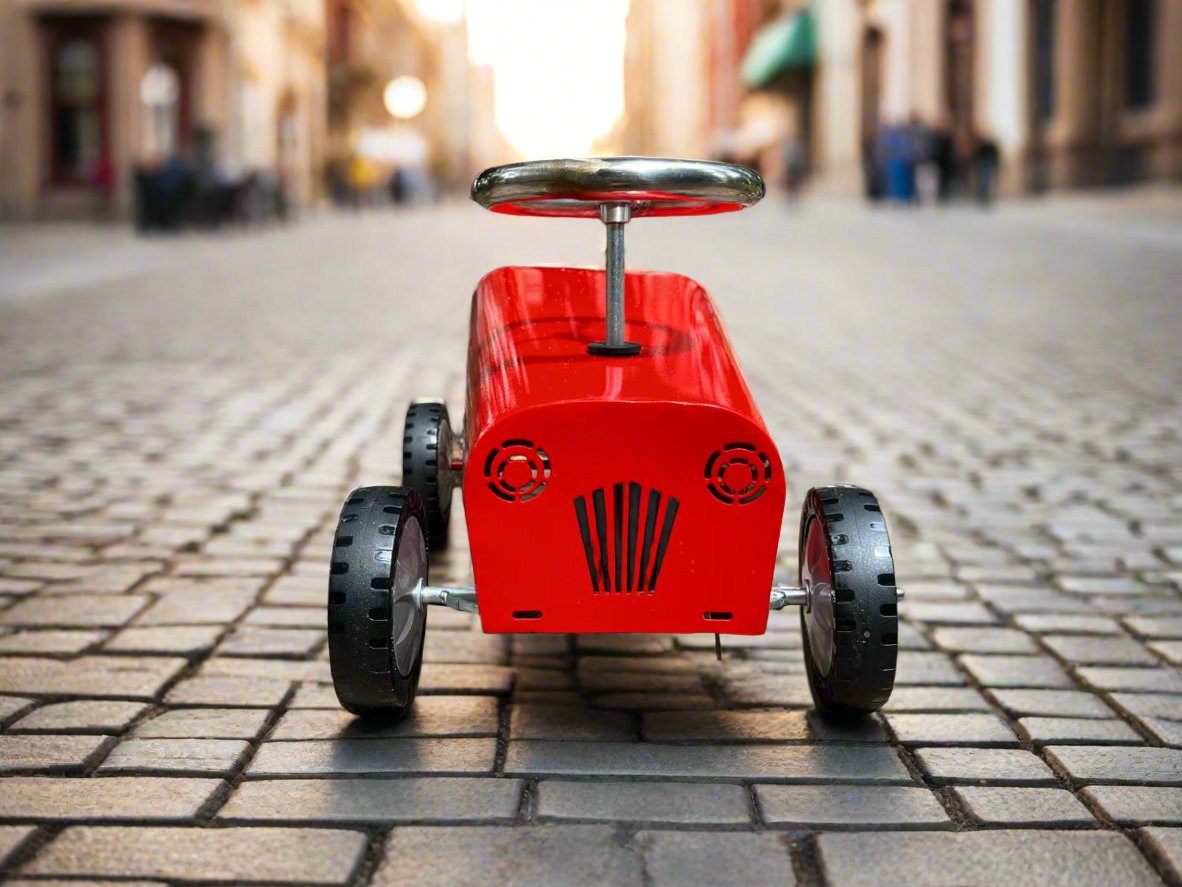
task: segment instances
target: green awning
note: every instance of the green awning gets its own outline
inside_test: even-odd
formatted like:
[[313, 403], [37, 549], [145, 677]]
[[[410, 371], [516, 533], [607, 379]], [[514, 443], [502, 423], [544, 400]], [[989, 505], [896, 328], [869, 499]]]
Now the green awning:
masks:
[[812, 66], [816, 57], [816, 27], [812, 11], [805, 10], [781, 18], [763, 28], [754, 38], [743, 60], [741, 71], [742, 82], [749, 88], [758, 89], [764, 87], [784, 71]]

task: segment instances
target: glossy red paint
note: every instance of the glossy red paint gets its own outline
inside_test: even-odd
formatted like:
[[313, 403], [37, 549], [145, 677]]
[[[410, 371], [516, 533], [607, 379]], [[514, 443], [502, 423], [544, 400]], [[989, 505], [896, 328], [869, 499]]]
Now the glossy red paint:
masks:
[[764, 632], [785, 495], [782, 463], [748, 390], [712, 302], [703, 288], [680, 274], [629, 272], [626, 278], [626, 339], [643, 345], [639, 357], [598, 357], [587, 354], [586, 345], [603, 337], [605, 273], [589, 269], [518, 267], [497, 269], [480, 282], [473, 299], [469, 348], [464, 498], [482, 625], [487, 632], [716, 632], [755, 634]]

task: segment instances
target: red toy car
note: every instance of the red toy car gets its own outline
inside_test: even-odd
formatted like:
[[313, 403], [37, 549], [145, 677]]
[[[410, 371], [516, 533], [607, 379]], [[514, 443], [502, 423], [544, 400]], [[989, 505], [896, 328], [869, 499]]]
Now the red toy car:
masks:
[[[727, 164], [644, 157], [519, 163], [486, 170], [473, 182], [472, 199], [499, 213], [600, 218], [608, 232], [607, 270], [507, 266], [489, 273], [477, 286], [472, 305], [463, 433], [454, 431], [442, 402], [415, 402], [406, 416], [402, 487], [360, 487], [343, 504], [333, 550], [327, 602], [332, 678], [342, 706], [363, 717], [396, 718], [410, 710], [421, 669], [428, 604], [478, 612], [485, 632], [626, 632], [763, 634], [770, 609], [801, 605], [805, 663], [816, 705], [833, 715], [869, 712], [881, 707], [892, 691], [897, 651], [897, 592], [887, 527], [876, 498], [863, 488], [838, 486], [809, 490], [801, 516], [798, 585], [775, 586], [773, 577], [785, 497], [784, 466], [748, 389], [713, 303], [703, 287], [678, 274], [624, 271], [623, 227], [633, 217], [727, 212], [761, 200], [765, 184], [753, 170]], [[451, 495], [462, 486], [476, 588], [437, 588], [428, 582], [428, 551], [447, 544]]]

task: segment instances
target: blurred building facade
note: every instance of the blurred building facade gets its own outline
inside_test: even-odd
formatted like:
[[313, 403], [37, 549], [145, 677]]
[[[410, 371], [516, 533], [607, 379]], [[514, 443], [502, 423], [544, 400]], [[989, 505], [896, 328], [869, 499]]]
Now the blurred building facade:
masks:
[[1182, 4], [1179, 0], [811, 0], [631, 0], [627, 54], [627, 109], [622, 145], [630, 153], [725, 157], [756, 165], [772, 180], [782, 179], [789, 152], [797, 151], [818, 187], [850, 194], [861, 188], [866, 155], [884, 127], [911, 125], [945, 134], [967, 153], [984, 140], [999, 149], [1002, 193], [1019, 194], [1047, 189], [1117, 184], [1182, 175]]
[[129, 207], [135, 168], [171, 156], [200, 154], [278, 175], [290, 197], [299, 203], [311, 200], [319, 187], [316, 172], [325, 151], [327, 102], [324, 63], [324, 0], [0, 0], [0, 215], [20, 217], [87, 215], [99, 205], [119, 215]]
[[[467, 177], [466, 151], [470, 125], [468, 67], [463, 17], [450, 21], [436, 21], [424, 16], [412, 0], [327, 0], [327, 56], [330, 162], [337, 164], [362, 154], [382, 175], [395, 166], [427, 169], [434, 178], [446, 183]], [[398, 77], [412, 77], [424, 84], [425, 104], [412, 119], [397, 121], [383, 101], [387, 85]]]
[[827, 184], [844, 189], [854, 186], [860, 174], [863, 153], [881, 126], [914, 120], [926, 126], [945, 129], [961, 140], [988, 139], [1000, 148], [1003, 192], [1022, 193], [1050, 188], [1118, 184], [1182, 174], [1182, 52], [1182, 4], [1174, 0], [825, 0], [812, 6], [820, 27], [815, 121], [818, 130], [816, 167]]

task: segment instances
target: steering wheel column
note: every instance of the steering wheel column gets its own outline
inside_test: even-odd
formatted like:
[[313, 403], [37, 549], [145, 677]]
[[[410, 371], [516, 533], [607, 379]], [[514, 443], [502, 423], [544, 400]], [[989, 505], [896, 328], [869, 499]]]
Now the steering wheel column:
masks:
[[759, 201], [766, 194], [762, 177], [746, 167], [718, 162], [635, 157], [535, 161], [495, 167], [482, 172], [472, 183], [471, 199], [494, 212], [522, 215], [598, 218], [607, 227], [605, 339], [587, 344], [588, 353], [609, 358], [640, 354], [641, 345], [624, 340], [625, 308], [624, 295], [625, 273], [624, 227], [633, 217], [712, 214], [742, 209]]

